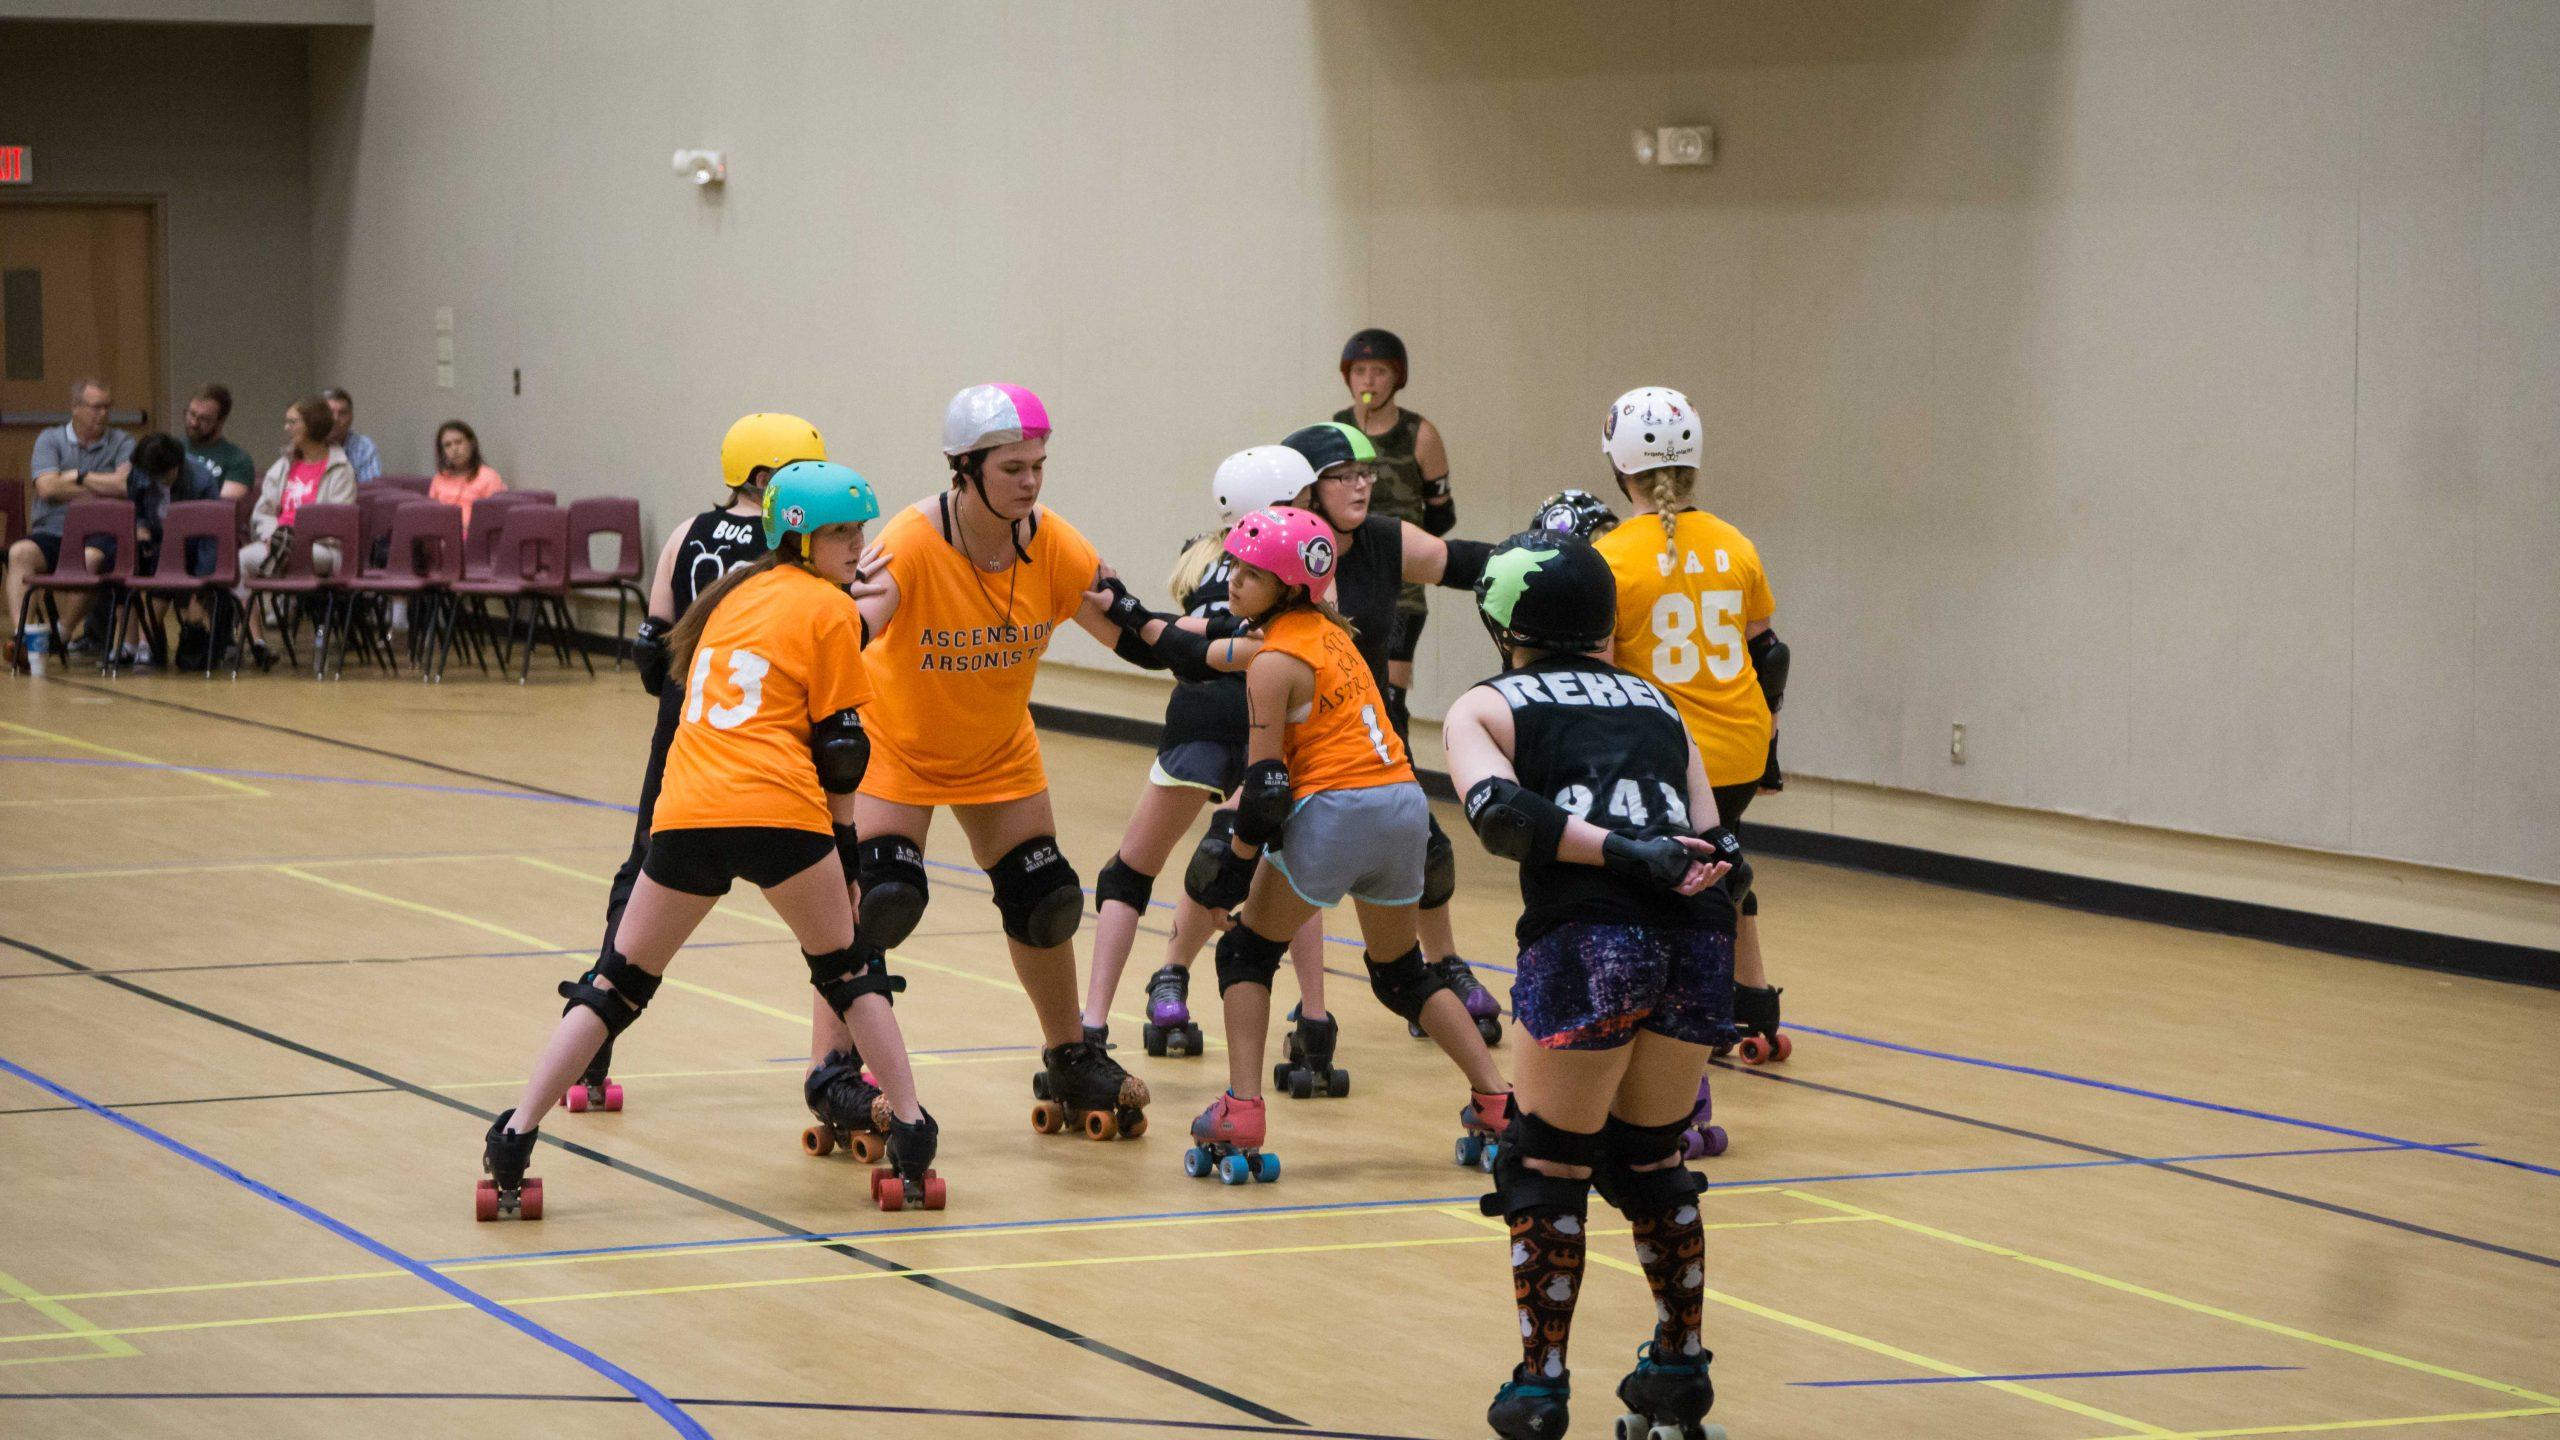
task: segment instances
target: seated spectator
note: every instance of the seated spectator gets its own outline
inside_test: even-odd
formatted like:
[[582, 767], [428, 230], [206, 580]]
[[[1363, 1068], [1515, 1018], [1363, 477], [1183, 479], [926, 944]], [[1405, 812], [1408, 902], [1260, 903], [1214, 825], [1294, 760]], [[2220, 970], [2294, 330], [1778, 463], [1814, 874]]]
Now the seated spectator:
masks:
[[[135, 507], [137, 546], [136, 573], [150, 573], [158, 563], [160, 535], [168, 506], [174, 502], [218, 498], [222, 486], [216, 472], [195, 460], [176, 438], [156, 431], [139, 439], [132, 453], [127, 493]], [[128, 615], [118, 639], [118, 664], [149, 669], [155, 659], [142, 633], [138, 609]], [[210, 541], [198, 541], [190, 561], [197, 569], [211, 566]], [[112, 547], [107, 545], [105, 560], [114, 563]]]
[[[280, 566], [291, 539], [290, 532], [301, 505], [354, 503], [357, 483], [345, 450], [329, 439], [335, 425], [327, 400], [313, 395], [287, 409], [284, 427], [285, 451], [264, 475], [251, 517], [252, 542], [241, 549], [240, 566], [243, 579], [267, 573], [271, 555]], [[273, 668], [274, 656], [265, 641], [259, 608], [249, 605], [247, 623], [253, 660], [262, 671]], [[318, 574], [333, 573], [340, 561], [336, 544], [314, 545], [311, 559]], [[238, 594], [246, 606], [249, 594], [244, 582]]]
[[507, 489], [500, 474], [484, 463], [475, 431], [466, 423], [458, 419], [445, 421], [437, 433], [438, 471], [430, 480], [428, 498], [459, 507], [467, 531], [473, 505], [478, 500]]
[[186, 453], [216, 477], [219, 498], [235, 499], [248, 493], [257, 479], [251, 454], [226, 438], [223, 431], [234, 402], [226, 386], [216, 383], [203, 386], [191, 399], [185, 410]]
[[[133, 437], [107, 425], [112, 396], [106, 382], [86, 378], [72, 386], [70, 423], [41, 432], [34, 443], [31, 464], [34, 497], [28, 535], [13, 543], [8, 550], [5, 578], [8, 658], [13, 668], [24, 668], [20, 637], [28, 581], [57, 567], [69, 505], [79, 498], [124, 498], [134, 444]], [[64, 635], [79, 645], [80, 625], [88, 607], [88, 597], [77, 591], [59, 595]], [[84, 551], [92, 568], [106, 564], [106, 555], [93, 547]]]
[[354, 431], [352, 398], [344, 388], [330, 387], [321, 392], [333, 417], [332, 442], [344, 451], [358, 484], [368, 484], [380, 478], [382, 470], [377, 448], [371, 439]]

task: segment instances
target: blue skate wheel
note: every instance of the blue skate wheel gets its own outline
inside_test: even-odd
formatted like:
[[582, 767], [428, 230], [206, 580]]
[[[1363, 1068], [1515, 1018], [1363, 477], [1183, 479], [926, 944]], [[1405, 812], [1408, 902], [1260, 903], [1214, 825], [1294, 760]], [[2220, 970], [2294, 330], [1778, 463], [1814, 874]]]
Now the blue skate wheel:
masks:
[[1219, 1161], [1218, 1178], [1222, 1184], [1231, 1186], [1245, 1184], [1249, 1176], [1249, 1163], [1245, 1156], [1238, 1154], [1230, 1154]]
[[1498, 1140], [1487, 1139], [1484, 1144], [1479, 1159], [1479, 1167], [1483, 1173], [1490, 1175], [1495, 1171], [1500, 1151], [1500, 1144]]
[[1208, 1174], [1211, 1166], [1211, 1160], [1205, 1151], [1196, 1146], [1186, 1150], [1182, 1162], [1184, 1173], [1191, 1178], [1202, 1178]]
[[1454, 1151], [1455, 1163], [1463, 1168], [1477, 1165], [1483, 1146], [1483, 1138], [1472, 1133], [1457, 1138]]
[[1257, 1157], [1252, 1176], [1255, 1181], [1262, 1183], [1276, 1182], [1281, 1172], [1281, 1163], [1279, 1157], [1267, 1153]]

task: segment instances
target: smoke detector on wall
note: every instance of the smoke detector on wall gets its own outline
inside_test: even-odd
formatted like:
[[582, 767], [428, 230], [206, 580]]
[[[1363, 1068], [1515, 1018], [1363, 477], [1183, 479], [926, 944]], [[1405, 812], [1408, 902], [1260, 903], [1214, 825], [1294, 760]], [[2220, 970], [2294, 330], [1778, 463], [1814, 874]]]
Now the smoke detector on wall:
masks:
[[1714, 152], [1714, 132], [1709, 126], [1661, 126], [1650, 130], [1638, 129], [1631, 133], [1632, 147], [1639, 164], [1660, 166], [1706, 166], [1712, 163]]
[[699, 149], [681, 149], [674, 152], [673, 165], [676, 173], [696, 185], [706, 187], [720, 185], [725, 182], [727, 167], [725, 153], [717, 150]]

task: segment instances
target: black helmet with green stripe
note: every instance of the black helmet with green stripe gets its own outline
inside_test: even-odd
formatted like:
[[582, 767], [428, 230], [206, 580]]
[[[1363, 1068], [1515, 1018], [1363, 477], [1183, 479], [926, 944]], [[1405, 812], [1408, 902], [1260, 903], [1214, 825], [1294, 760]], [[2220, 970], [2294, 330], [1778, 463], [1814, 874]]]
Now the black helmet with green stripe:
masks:
[[1534, 529], [1517, 533], [1494, 547], [1475, 588], [1479, 614], [1507, 663], [1514, 648], [1533, 648], [1549, 652], [1586, 653], [1603, 649], [1613, 636], [1617, 617], [1615, 577], [1605, 561], [1588, 542], [1568, 533]]
[[1281, 443], [1303, 455], [1319, 476], [1338, 465], [1354, 463], [1374, 463], [1379, 455], [1370, 437], [1356, 427], [1330, 421], [1304, 426], [1284, 437]]

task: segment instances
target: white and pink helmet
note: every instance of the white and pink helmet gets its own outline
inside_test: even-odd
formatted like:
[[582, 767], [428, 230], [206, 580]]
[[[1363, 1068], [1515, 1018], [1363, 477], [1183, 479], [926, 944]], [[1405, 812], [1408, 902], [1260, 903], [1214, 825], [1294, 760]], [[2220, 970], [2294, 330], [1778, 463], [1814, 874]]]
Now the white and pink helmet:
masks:
[[1304, 586], [1313, 600], [1322, 601], [1331, 588], [1336, 561], [1334, 530], [1315, 513], [1289, 506], [1274, 506], [1247, 513], [1230, 528], [1224, 547], [1227, 555], [1273, 574], [1286, 585]]
[[957, 457], [1031, 438], [1045, 437], [1051, 433], [1050, 417], [1042, 400], [1027, 387], [1001, 383], [973, 385], [958, 392], [948, 404], [943, 425], [943, 449], [947, 456]]

